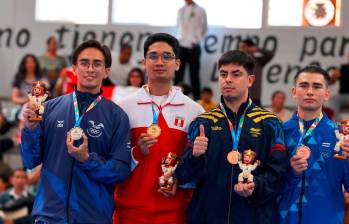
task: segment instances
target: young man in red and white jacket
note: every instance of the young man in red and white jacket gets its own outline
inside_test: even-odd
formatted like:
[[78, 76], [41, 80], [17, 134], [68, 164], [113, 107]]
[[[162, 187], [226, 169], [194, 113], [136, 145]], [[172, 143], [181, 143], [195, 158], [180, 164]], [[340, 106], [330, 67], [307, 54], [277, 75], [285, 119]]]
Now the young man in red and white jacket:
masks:
[[112, 222], [125, 224], [140, 223], [185, 223], [187, 206], [190, 200], [190, 191], [180, 187], [176, 180], [172, 191], [162, 189], [159, 184], [159, 179], [163, 174], [161, 166], [163, 160], [170, 153], [178, 157], [181, 155], [187, 143], [187, 133], [189, 125], [194, 118], [205, 111], [202, 107], [183, 94], [179, 88], [172, 86], [173, 76], [180, 66], [178, 40], [169, 34], [158, 33], [149, 36], [144, 45], [144, 57], [143, 62], [148, 78], [148, 83], [135, 93], [124, 99], [119, 104], [129, 116], [131, 128], [131, 134], [132, 156], [136, 166], [129, 177], [124, 183], [117, 186], [115, 193], [116, 208]]

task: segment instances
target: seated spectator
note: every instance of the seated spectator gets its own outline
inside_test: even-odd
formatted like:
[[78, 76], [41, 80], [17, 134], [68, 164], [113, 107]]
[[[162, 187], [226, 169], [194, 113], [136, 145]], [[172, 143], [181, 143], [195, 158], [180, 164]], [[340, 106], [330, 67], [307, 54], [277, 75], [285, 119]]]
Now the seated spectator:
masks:
[[27, 188], [27, 184], [28, 178], [26, 172], [22, 169], [16, 169], [11, 177], [10, 181], [13, 187], [6, 191], [0, 195], [0, 208], [3, 220], [7, 221], [11, 221], [15, 224], [29, 224], [33, 223], [33, 219], [30, 215], [33, 205], [35, 196], [28, 192]]
[[132, 86], [138, 88], [142, 87], [145, 83], [145, 77], [144, 73], [140, 68], [136, 67], [129, 72], [127, 79], [127, 81], [126, 85], [128, 86]]
[[0, 159], [2, 159], [2, 156], [4, 152], [5, 152], [14, 146], [14, 142], [12, 138], [7, 136], [3, 137], [3, 135], [5, 135], [13, 125], [9, 122], [7, 120], [2, 112], [2, 108], [1, 103], [0, 101]]
[[209, 110], [213, 109], [217, 107], [216, 101], [215, 103], [212, 99], [213, 95], [212, 89], [208, 87], [204, 87], [201, 91], [200, 98], [201, 99], [196, 102], [198, 103], [203, 107], [206, 112], [211, 111]]
[[[31, 90], [32, 84], [32, 82], [37, 81], [42, 81], [42, 76], [40, 70], [40, 66], [38, 60], [35, 56], [31, 54], [26, 54], [22, 59], [20, 63], [12, 85], [12, 102], [15, 104], [22, 105], [28, 101], [28, 94]], [[44, 84], [48, 84], [47, 82]]]
[[288, 121], [291, 117], [292, 115], [292, 111], [289, 110], [284, 108], [284, 104], [286, 99], [286, 95], [283, 91], [277, 90], [272, 95], [272, 103], [271, 107], [267, 108], [266, 109], [272, 112], [279, 117], [280, 120], [284, 122]]
[[176, 84], [176, 86], [180, 87], [183, 94], [187, 96], [192, 93], [192, 88], [187, 84], [183, 82], [179, 82], [181, 83]]
[[144, 73], [140, 68], [136, 67], [132, 69], [131, 69], [128, 75], [127, 76], [127, 86], [115, 86], [115, 88], [113, 90], [113, 96], [112, 98], [114, 102], [117, 102], [126, 96], [131, 94], [137, 90], [144, 85], [145, 81], [145, 77]]

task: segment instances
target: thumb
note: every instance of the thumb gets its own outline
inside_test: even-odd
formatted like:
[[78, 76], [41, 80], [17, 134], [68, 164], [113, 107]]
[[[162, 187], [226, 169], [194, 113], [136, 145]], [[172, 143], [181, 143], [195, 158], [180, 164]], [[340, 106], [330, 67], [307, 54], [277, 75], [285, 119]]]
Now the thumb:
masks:
[[200, 137], [205, 137], [205, 130], [204, 125], [201, 124], [199, 128], [200, 133]]

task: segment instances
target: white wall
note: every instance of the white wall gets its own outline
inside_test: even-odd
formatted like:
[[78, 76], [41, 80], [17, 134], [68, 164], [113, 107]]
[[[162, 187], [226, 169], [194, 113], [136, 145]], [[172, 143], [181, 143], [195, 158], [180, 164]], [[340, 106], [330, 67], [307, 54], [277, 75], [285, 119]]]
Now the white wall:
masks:
[[[201, 68], [202, 86], [207, 85], [217, 90], [217, 83], [211, 81], [212, 75], [216, 76], [214, 65], [216, 61], [223, 52], [229, 49], [236, 49], [239, 37], [243, 39], [248, 36], [258, 36], [261, 46], [266, 43], [268, 48], [276, 47], [274, 59], [264, 68], [263, 83], [263, 91], [262, 100], [266, 105], [269, 101], [270, 95], [274, 90], [281, 89], [289, 91], [291, 87], [295, 69], [287, 75], [288, 67], [302, 67], [311, 62], [318, 61], [326, 68], [337, 65], [345, 61], [345, 55], [349, 50], [349, 17], [344, 13], [349, 11], [349, 1], [342, 1], [342, 26], [338, 28], [334, 27], [326, 28], [266, 28], [258, 30], [229, 29], [213, 27], [209, 28], [209, 35], [203, 45], [202, 64]], [[135, 50], [135, 59], [141, 59], [143, 42], [147, 33], [160, 32], [176, 33], [174, 27], [122, 26], [118, 25], [84, 25], [76, 26], [72, 24], [44, 23], [37, 23], [34, 18], [35, 0], [0, 0], [0, 36], [0, 73], [1, 81], [0, 96], [10, 96], [11, 83], [21, 57], [26, 53], [32, 53], [39, 55], [44, 53], [46, 40], [49, 36], [54, 35], [58, 36], [63, 27], [67, 29], [64, 33], [62, 40], [62, 48], [59, 53], [65, 55], [70, 54], [74, 46], [82, 41], [87, 32], [92, 31], [96, 34], [96, 40], [102, 40], [103, 33], [115, 32], [115, 41], [113, 47], [109, 38], [104, 42], [117, 51], [120, 42], [128, 41], [127, 37], [133, 36], [131, 43]], [[225, 37], [234, 37], [231, 47], [223, 46]], [[8, 36], [5, 31], [8, 27], [12, 30], [9, 46], [7, 44]], [[287, 105], [294, 105], [293, 100], [288, 96]], [[28, 36], [26, 32], [29, 32], [30, 39], [26, 42]], [[336, 87], [332, 88], [336, 92]]]

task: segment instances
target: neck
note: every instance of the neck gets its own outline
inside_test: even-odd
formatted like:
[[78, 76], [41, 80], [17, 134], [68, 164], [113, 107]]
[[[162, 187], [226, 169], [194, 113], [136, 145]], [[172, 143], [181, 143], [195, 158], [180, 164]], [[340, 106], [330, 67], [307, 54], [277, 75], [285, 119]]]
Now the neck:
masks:
[[78, 85], [77, 88], [78, 91], [82, 93], [98, 94], [100, 91], [100, 87], [92, 89], [90, 89], [82, 88], [82, 87]]
[[242, 103], [246, 102], [248, 98], [248, 93], [243, 96], [243, 97], [235, 99], [228, 99], [223, 97], [225, 103], [228, 108], [233, 112], [237, 113], [238, 110]]
[[277, 113], [281, 112], [282, 108], [282, 107], [272, 105], [272, 112]]
[[24, 190], [24, 186], [23, 188], [21, 187], [19, 188], [14, 188], [14, 191], [16, 195], [21, 195]]
[[169, 94], [171, 87], [171, 83], [163, 84], [165, 83], [156, 83], [148, 82], [149, 93], [150, 91], [151, 95], [160, 96], [166, 95]]
[[26, 75], [26, 79], [29, 80], [30, 80], [34, 79], [35, 75], [35, 73], [33, 72], [28, 72]]
[[298, 107], [298, 108], [297, 112], [299, 117], [304, 120], [307, 121], [309, 121], [315, 119], [317, 117], [321, 114], [322, 108], [317, 109], [319, 110], [312, 111], [306, 110], [302, 110], [302, 109]]
[[57, 56], [57, 52], [53, 51], [47, 51], [47, 56], [52, 58]]

